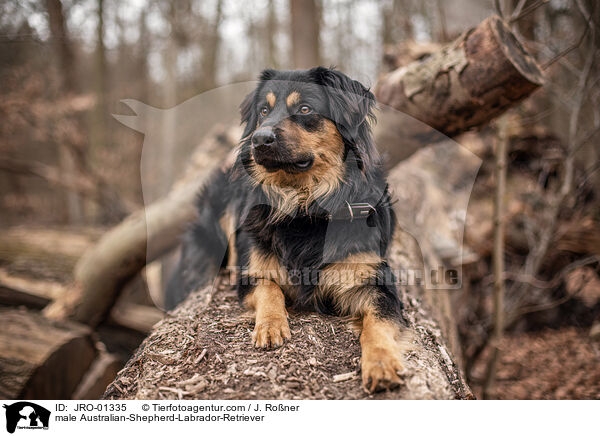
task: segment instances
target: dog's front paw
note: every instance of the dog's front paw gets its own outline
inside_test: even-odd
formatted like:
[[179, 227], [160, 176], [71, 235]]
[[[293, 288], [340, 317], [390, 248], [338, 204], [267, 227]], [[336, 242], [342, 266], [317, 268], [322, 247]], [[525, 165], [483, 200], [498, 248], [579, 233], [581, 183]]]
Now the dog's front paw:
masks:
[[283, 345], [285, 339], [290, 339], [291, 337], [288, 321], [286, 317], [270, 317], [263, 320], [257, 320], [252, 336], [254, 346], [260, 348], [275, 348]]
[[383, 348], [375, 348], [363, 354], [361, 367], [363, 388], [370, 394], [380, 389], [387, 389], [395, 387], [402, 383], [402, 382], [397, 372], [402, 372], [404, 368], [401, 356], [397, 352]]

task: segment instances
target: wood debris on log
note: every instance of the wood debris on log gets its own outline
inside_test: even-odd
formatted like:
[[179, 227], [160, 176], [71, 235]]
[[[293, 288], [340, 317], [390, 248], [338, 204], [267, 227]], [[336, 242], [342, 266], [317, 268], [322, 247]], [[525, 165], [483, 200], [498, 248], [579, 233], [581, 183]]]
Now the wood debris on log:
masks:
[[[107, 390], [104, 399], [314, 399], [412, 398], [473, 398], [447, 352], [440, 359], [441, 333], [435, 324], [422, 323], [423, 308], [416, 302], [407, 309], [411, 322], [418, 322], [415, 348], [407, 357], [405, 384], [397, 390], [386, 391], [370, 395], [363, 390], [359, 377], [353, 377], [359, 372], [360, 348], [356, 335], [348, 323], [341, 319], [309, 313], [290, 313], [291, 340], [282, 347], [271, 351], [258, 350], [251, 345], [250, 338], [253, 323], [244, 314], [230, 285], [218, 285], [220, 289], [208, 305], [204, 305], [207, 294], [214, 290], [210, 287], [196, 292], [159, 323]], [[341, 383], [340, 374], [348, 379]]]

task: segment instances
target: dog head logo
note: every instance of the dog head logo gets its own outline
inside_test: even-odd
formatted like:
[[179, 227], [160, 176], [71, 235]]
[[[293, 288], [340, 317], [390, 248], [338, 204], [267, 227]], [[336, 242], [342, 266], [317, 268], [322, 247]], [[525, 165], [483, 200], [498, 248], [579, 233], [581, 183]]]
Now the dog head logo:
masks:
[[4, 405], [6, 418], [6, 428], [8, 433], [14, 433], [16, 429], [48, 429], [50, 416], [51, 415], [50, 411], [34, 403], [22, 401], [8, 405]]

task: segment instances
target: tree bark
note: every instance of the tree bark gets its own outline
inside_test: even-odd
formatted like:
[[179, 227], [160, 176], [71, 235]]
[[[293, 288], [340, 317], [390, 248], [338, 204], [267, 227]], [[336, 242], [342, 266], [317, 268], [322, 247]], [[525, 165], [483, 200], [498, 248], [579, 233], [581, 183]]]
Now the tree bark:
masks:
[[466, 32], [445, 48], [421, 61], [414, 62], [383, 76], [378, 82], [374, 91], [381, 108], [375, 133], [378, 146], [387, 158], [386, 163], [391, 167], [420, 148], [485, 124], [529, 95], [543, 83], [542, 71], [499, 17], [491, 16], [476, 27]]
[[297, 69], [314, 67], [320, 65], [319, 36], [320, 38], [320, 15], [319, 6], [316, 0], [290, 0], [290, 11], [293, 66]]

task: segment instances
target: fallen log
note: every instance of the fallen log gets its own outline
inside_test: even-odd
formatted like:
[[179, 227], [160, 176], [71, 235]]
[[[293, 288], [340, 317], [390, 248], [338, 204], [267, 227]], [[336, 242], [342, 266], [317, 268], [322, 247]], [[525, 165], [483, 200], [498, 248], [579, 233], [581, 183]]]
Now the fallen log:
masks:
[[131, 303], [120, 302], [114, 306], [114, 307], [110, 314], [109, 320], [119, 325], [143, 333], [149, 333], [154, 325], [162, 319], [164, 314], [162, 311], [153, 306]]
[[11, 273], [63, 282], [67, 281], [71, 275], [75, 264], [86, 249], [92, 245], [97, 236], [93, 232], [84, 230], [48, 229], [34, 228], [21, 226], [0, 230], [0, 264]]
[[[420, 286], [404, 288], [400, 296], [405, 306], [405, 315], [414, 333], [414, 348], [406, 357], [406, 369], [403, 376], [404, 384], [396, 390], [367, 394], [362, 388], [359, 374], [360, 348], [358, 339], [348, 323], [339, 318], [308, 313], [291, 313], [289, 318], [292, 337], [283, 347], [270, 351], [255, 349], [250, 342], [251, 320], [245, 318], [234, 290], [223, 276], [212, 286], [195, 292], [158, 324], [106, 391], [104, 398], [117, 400], [128, 399], [360, 399], [370, 398], [391, 399], [473, 399], [472, 393], [446, 344], [442, 327], [436, 322], [431, 308], [422, 301], [424, 289]], [[397, 248], [390, 257], [393, 268], [414, 268], [420, 261], [418, 247], [410, 235], [399, 231], [394, 244]]]
[[381, 77], [376, 85], [374, 92], [381, 109], [375, 131], [377, 145], [385, 155], [388, 169], [420, 148], [485, 124], [528, 96], [544, 83], [542, 72], [532, 56], [526, 51], [503, 21], [497, 16], [491, 16], [474, 28], [467, 31], [452, 43], [429, 56], [400, 68]]
[[18, 276], [10, 273], [3, 268], [0, 268], [0, 305], [5, 306], [25, 306], [29, 308], [41, 310], [43, 308], [55, 299], [63, 297], [67, 291], [67, 287], [61, 283], [32, 279], [28, 277]]
[[9, 399], [69, 399], [93, 361], [97, 352], [88, 327], [69, 322], [52, 322], [38, 314], [21, 310], [1, 310], [0, 315], [0, 398]]

